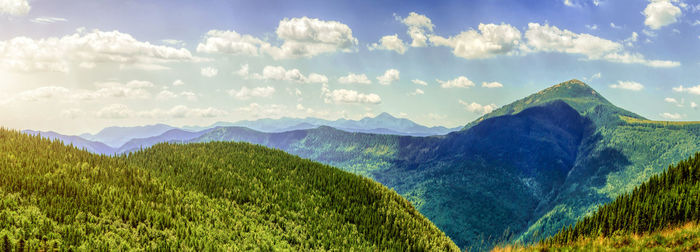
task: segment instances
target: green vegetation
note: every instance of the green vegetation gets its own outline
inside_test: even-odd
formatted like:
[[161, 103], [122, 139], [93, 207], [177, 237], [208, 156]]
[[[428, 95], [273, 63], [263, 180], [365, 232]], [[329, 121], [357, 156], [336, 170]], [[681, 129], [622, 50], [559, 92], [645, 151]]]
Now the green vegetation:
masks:
[[667, 249], [690, 251], [697, 251], [700, 247], [700, 228], [697, 224], [700, 220], [700, 152], [688, 159], [680, 162], [674, 166], [670, 166], [663, 173], [653, 176], [647, 181], [628, 193], [624, 193], [611, 202], [599, 208], [594, 214], [584, 217], [574, 225], [569, 225], [553, 236], [542, 240], [538, 243], [531, 246], [520, 246], [514, 245], [497, 248], [498, 251], [536, 251], [553, 249], [562, 250], [588, 251], [593, 250], [630, 250]]
[[670, 228], [648, 234], [617, 233], [607, 237], [583, 238], [571, 243], [563, 244], [537, 244], [529, 246], [525, 246], [517, 244], [513, 245], [498, 246], [491, 251], [496, 252], [537, 251], [696, 251], [700, 250], [700, 226], [693, 222], [689, 222], [684, 225]]
[[660, 230], [672, 225], [676, 225], [690, 221], [700, 221], [700, 153], [696, 153], [694, 158], [679, 162], [676, 166], [672, 166], [661, 174], [652, 176], [649, 180], [629, 193], [624, 193], [612, 202], [601, 207], [593, 215], [585, 217], [574, 225], [563, 229], [551, 238], [547, 238], [544, 242], [548, 244], [564, 244], [573, 242], [583, 237], [609, 236], [617, 232], [630, 233], [645, 233]]
[[275, 150], [249, 144], [216, 142], [184, 145], [162, 144], [128, 155], [113, 157], [96, 155], [38, 137], [0, 129], [0, 244], [0, 248], [27, 250], [66, 249], [81, 250], [173, 250], [196, 251], [223, 250], [341, 250], [349, 248], [359, 250], [457, 250], [456, 246], [438, 229], [396, 193], [368, 179]]

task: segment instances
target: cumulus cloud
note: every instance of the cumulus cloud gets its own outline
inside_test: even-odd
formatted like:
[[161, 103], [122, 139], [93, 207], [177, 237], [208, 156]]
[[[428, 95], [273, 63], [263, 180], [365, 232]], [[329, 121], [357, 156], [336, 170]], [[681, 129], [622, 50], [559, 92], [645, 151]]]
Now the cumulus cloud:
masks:
[[453, 49], [453, 54], [459, 57], [470, 59], [475, 59], [490, 58], [498, 55], [514, 53], [517, 50], [520, 43], [521, 33], [518, 29], [508, 24], [479, 24], [478, 31], [473, 29], [464, 31], [456, 36], [447, 38], [439, 36], [430, 36], [430, 42], [437, 46], [446, 46]]
[[468, 111], [482, 115], [489, 113], [497, 108], [498, 107], [494, 104], [483, 105], [473, 102], [469, 103], [459, 99], [459, 103], [464, 106]]
[[63, 110], [60, 112], [60, 116], [63, 118], [73, 119], [78, 118], [84, 116], [85, 112], [81, 110], [76, 108], [70, 108], [72, 109], [67, 109]]
[[111, 104], [99, 110], [96, 115], [100, 118], [113, 119], [121, 119], [130, 117], [133, 113], [133, 111], [123, 104]]
[[349, 73], [348, 75], [337, 78], [339, 83], [348, 84], [354, 83], [361, 84], [370, 84], [372, 83], [365, 74], [361, 74]]
[[330, 90], [325, 83], [322, 88], [322, 94], [325, 103], [337, 103], [335, 104], [344, 103], [356, 103], [373, 104], [377, 104], [381, 103], [381, 99], [379, 95], [372, 93], [361, 93], [357, 91], [353, 90], [344, 89]]
[[410, 93], [409, 94], [409, 95], [413, 95], [413, 96], [417, 95], [421, 95], [424, 94], [424, 91], [420, 89], [416, 88], [418, 89], [414, 89], [416, 90]]
[[178, 79], [179, 80], [175, 80], [172, 84], [174, 86], [181, 86], [185, 84], [182, 80]]
[[98, 30], [87, 32], [80, 30], [77, 33], [58, 38], [52, 37], [41, 39], [34, 39], [26, 37], [17, 37], [4, 41], [0, 41], [0, 66], [14, 70], [29, 72], [45, 71], [68, 72], [75, 67], [92, 68], [101, 63], [116, 63], [122, 66], [151, 70], [169, 69], [164, 64], [170, 62], [195, 60], [187, 49], [156, 45], [150, 43], [137, 40], [128, 34], [117, 31], [106, 32]]
[[636, 64], [641, 64], [653, 67], [675, 67], [680, 65], [680, 62], [659, 60], [648, 60], [642, 54], [626, 52], [622, 44], [584, 33], [579, 34], [566, 30], [562, 30], [555, 26], [551, 26], [547, 24], [543, 25], [536, 23], [529, 23], [527, 32], [524, 34], [527, 41], [527, 46], [522, 49], [526, 52], [558, 52], [583, 55], [589, 60], [604, 60], [617, 63]]
[[212, 77], [216, 77], [214, 76], [218, 75], [218, 69], [213, 67], [204, 67], [202, 68], [201, 69], [200, 74], [205, 77], [211, 78]]
[[275, 88], [270, 86], [264, 87], [257, 87], [253, 88], [243, 87], [240, 90], [232, 89], [228, 91], [228, 94], [233, 97], [240, 100], [245, 100], [249, 99], [253, 97], [268, 97], [275, 93]]
[[482, 85], [480, 86], [487, 88], [499, 88], [503, 87], [503, 84], [493, 81], [495, 82], [482, 82]]
[[26, 15], [30, 11], [31, 7], [29, 4], [28, 0], [0, 0], [0, 15], [21, 16]]
[[660, 114], [661, 116], [662, 117], [666, 119], [677, 120], [682, 119], [683, 117], [683, 116], [677, 113], [673, 113], [665, 112]]
[[190, 101], [195, 101], [197, 100], [197, 96], [194, 92], [185, 91], [178, 93], [173, 92], [168, 90], [163, 90], [157, 94], [156, 97], [157, 100], [166, 100], [175, 99], [180, 97], [184, 97], [186, 99]]
[[650, 28], [656, 30], [660, 28], [677, 22], [682, 13], [681, 9], [673, 4], [676, 1], [668, 0], [651, 0], [644, 10], [642, 14], [646, 17], [644, 23], [644, 24]]
[[678, 92], [686, 92], [691, 94], [700, 95], [700, 85], [695, 86], [691, 87], [687, 87], [687, 88], [682, 85], [680, 85], [680, 86], [672, 88], [673, 91]]
[[269, 46], [269, 44], [260, 39], [254, 37], [250, 35], [242, 35], [234, 31], [210, 30], [205, 35], [205, 41], [197, 46], [197, 52], [208, 53], [218, 53], [236, 55], [249, 55], [256, 56], [260, 54], [260, 46], [265, 45]]
[[389, 35], [382, 37], [379, 41], [379, 43], [374, 43], [369, 46], [368, 47], [370, 51], [375, 50], [387, 50], [394, 51], [400, 54], [404, 54], [406, 50], [406, 47], [403, 42], [398, 36], [399, 35], [395, 34], [393, 35]]
[[428, 38], [433, 31], [434, 26], [429, 18], [423, 15], [412, 12], [405, 18], [401, 18], [397, 16], [395, 17], [409, 28], [407, 32], [412, 39], [411, 46], [414, 47], [423, 47], [427, 46], [427, 42]]
[[464, 76], [460, 76], [452, 80], [444, 81], [437, 79], [435, 80], [439, 83], [440, 83], [442, 88], [466, 88], [475, 86], [475, 83]]
[[[312, 73], [307, 76], [301, 73], [300, 69], [286, 69], [281, 66], [264, 66], [262, 73], [249, 74], [246, 78], [250, 78], [259, 80], [272, 81], [290, 81], [300, 83], [327, 83], [328, 81], [327, 76], [315, 73]], [[239, 74], [243, 74], [243, 72], [248, 72], [248, 66], [244, 65], [242, 69], [238, 71]]]
[[127, 105], [121, 104], [111, 104], [97, 111], [96, 115], [98, 118], [111, 119], [121, 119], [138, 117], [145, 118], [205, 118], [222, 116], [228, 114], [225, 111], [211, 107], [205, 108], [192, 108], [182, 105], [175, 106], [170, 109], [157, 109], [138, 111], [130, 109]]
[[96, 90], [77, 89], [73, 90], [64, 87], [56, 86], [47, 86], [29, 90], [23, 91], [9, 98], [7, 102], [14, 102], [18, 101], [33, 102], [43, 101], [51, 99], [58, 99], [64, 102], [73, 102], [91, 100], [97, 100], [111, 98], [140, 99], [147, 99], [151, 97], [151, 93], [147, 90], [153, 86], [153, 83], [147, 81], [133, 80], [126, 83], [112, 82], [103, 82], [95, 84]]
[[427, 86], [428, 85], [427, 82], [424, 81], [419, 79], [416, 79], [412, 80], [412, 82], [413, 83], [417, 85]]
[[290, 19], [286, 18], [280, 21], [276, 31], [277, 38], [284, 42], [278, 47], [268, 42], [250, 35], [242, 35], [234, 31], [210, 30], [206, 35], [204, 41], [197, 46], [197, 51], [211, 54], [216, 53], [234, 55], [247, 55], [254, 56], [266, 54], [277, 60], [293, 58], [308, 58], [325, 53], [330, 53], [338, 51], [345, 52], [355, 51], [358, 43], [357, 39], [353, 37], [351, 29], [345, 24], [335, 21], [326, 21], [315, 18], [302, 17]]
[[286, 106], [277, 104], [261, 105], [257, 103], [252, 103], [247, 106], [237, 108], [238, 111], [241, 111], [255, 118], [279, 118], [285, 115]]
[[376, 78], [381, 85], [389, 85], [394, 82], [398, 81], [400, 78], [400, 74], [399, 70], [395, 69], [388, 69], [383, 75], [376, 77]]
[[633, 81], [618, 81], [618, 83], [609, 85], [611, 88], [620, 89], [622, 89], [634, 91], [639, 91], [643, 89], [644, 87], [643, 85], [637, 82]]

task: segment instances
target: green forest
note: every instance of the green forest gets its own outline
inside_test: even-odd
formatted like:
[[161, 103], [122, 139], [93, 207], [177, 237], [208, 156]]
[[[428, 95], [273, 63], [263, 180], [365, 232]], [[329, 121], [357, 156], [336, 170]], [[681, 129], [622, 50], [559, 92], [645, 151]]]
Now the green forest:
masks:
[[115, 157], [98, 155], [37, 136], [32, 136], [0, 128], [0, 245], [4, 250], [175, 250], [181, 251], [237, 250], [337, 250], [351, 248], [359, 250], [436, 251], [454, 251], [459, 250], [448, 237], [395, 192], [367, 178], [261, 146], [243, 143], [219, 142], [184, 144], [159, 144], [151, 148]]
[[652, 176], [649, 180], [628, 193], [624, 193], [610, 203], [600, 207], [595, 213], [580, 220], [575, 224], [564, 228], [555, 235], [540, 241], [546, 245], [559, 245], [573, 243], [583, 238], [600, 237], [607, 237], [620, 234], [643, 234], [658, 231], [692, 221], [696, 222], [700, 221], [700, 153], [696, 153], [693, 157], [683, 161], [674, 166], [669, 166], [667, 170], [660, 174]]

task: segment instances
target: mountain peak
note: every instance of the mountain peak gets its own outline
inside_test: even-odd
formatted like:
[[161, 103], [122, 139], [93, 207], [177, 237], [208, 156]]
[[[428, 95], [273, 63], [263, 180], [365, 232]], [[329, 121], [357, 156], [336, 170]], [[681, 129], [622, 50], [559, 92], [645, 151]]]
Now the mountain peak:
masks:
[[600, 117], [601, 111], [595, 111], [595, 108], [601, 106], [608, 109], [605, 121], [613, 118], [617, 118], [613, 114], [623, 115], [638, 118], [643, 118], [635, 114], [617, 107], [611, 103], [596, 91], [585, 83], [577, 79], [573, 79], [554, 85], [495, 110], [466, 125], [464, 129], [468, 129], [482, 121], [489, 118], [498, 116], [515, 114], [528, 108], [543, 105], [555, 101], [560, 100], [567, 103], [583, 116], [593, 113], [593, 116]]
[[390, 114], [386, 112], [383, 112], [378, 115], [374, 117], [377, 119], [395, 119], [395, 117]]

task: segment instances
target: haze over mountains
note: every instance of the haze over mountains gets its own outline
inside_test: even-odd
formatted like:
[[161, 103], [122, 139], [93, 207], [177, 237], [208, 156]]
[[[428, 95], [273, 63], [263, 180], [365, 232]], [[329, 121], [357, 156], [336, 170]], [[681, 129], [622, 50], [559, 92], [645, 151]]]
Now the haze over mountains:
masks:
[[[247, 123], [271, 133], [240, 126], [217, 127], [195, 132], [172, 128], [161, 137], [132, 139], [129, 148], [120, 148], [118, 152], [130, 151], [160, 142], [183, 142], [242, 141], [277, 148], [298, 156], [329, 164], [354, 173], [365, 175], [395, 190], [405, 198], [462, 248], [479, 246], [490, 247], [497, 240], [533, 241], [556, 232], [563, 226], [572, 223], [623, 193], [629, 191], [666, 167], [700, 150], [700, 123], [675, 123], [650, 121], [638, 115], [615, 106], [583, 82], [573, 79], [551, 87], [502, 107], [468, 124], [461, 130], [444, 135], [421, 137], [350, 132], [326, 126], [279, 132], [274, 130], [293, 129], [295, 121], [275, 127], [274, 122]], [[396, 128], [405, 129], [411, 124], [396, 122]], [[360, 122], [352, 123], [372, 128], [374, 124]], [[376, 118], [390, 118], [385, 115]]]
[[106, 154], [122, 153], [135, 150], [141, 147], [147, 147], [160, 142], [180, 141], [189, 140], [200, 136], [212, 129], [220, 127], [245, 127], [257, 131], [271, 133], [310, 129], [327, 126], [350, 132], [355, 132], [398, 135], [420, 136], [443, 135], [460, 129], [462, 127], [450, 128], [439, 126], [427, 127], [404, 118], [398, 118], [384, 112], [374, 117], [366, 117], [359, 120], [339, 119], [334, 121], [316, 118], [291, 118], [285, 117], [277, 119], [262, 119], [251, 121], [246, 120], [235, 122], [218, 122], [208, 126], [186, 126], [179, 128], [163, 124], [128, 127], [108, 127], [95, 134], [84, 133], [78, 136], [71, 136], [49, 131], [45, 132], [30, 130], [23, 131], [32, 134], [41, 134], [46, 137], [60, 139], [65, 142], [95, 153]]

